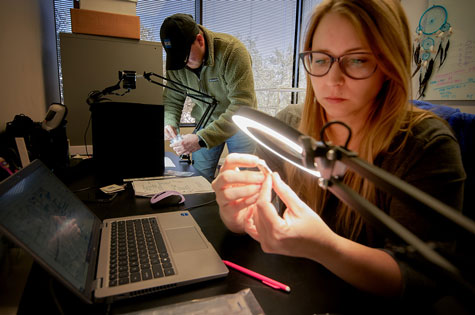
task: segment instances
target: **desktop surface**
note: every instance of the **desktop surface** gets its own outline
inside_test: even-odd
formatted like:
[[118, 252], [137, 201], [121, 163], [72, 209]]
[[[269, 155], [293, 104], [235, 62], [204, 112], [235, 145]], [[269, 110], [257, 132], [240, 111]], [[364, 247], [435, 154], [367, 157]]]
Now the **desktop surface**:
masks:
[[[290, 293], [274, 289], [253, 278], [232, 269], [227, 277], [203, 282], [124, 300], [117, 301], [109, 305], [105, 303], [89, 305], [82, 302], [34, 262], [18, 310], [18, 314], [29, 314], [37, 312], [39, 307], [48, 314], [119, 314], [149, 309], [166, 305], [211, 297], [219, 295], [235, 293], [249, 287], [266, 314], [316, 314], [333, 313], [344, 314], [399, 313], [403, 312], [397, 305], [388, 301], [357, 290], [350, 286], [317, 263], [306, 259], [269, 254], [264, 253], [257, 242], [247, 235], [240, 235], [229, 232], [220, 219], [214, 193], [187, 195], [185, 204], [161, 209], [152, 209], [148, 198], [135, 197], [130, 183], [126, 189], [110, 202], [102, 203], [86, 203], [101, 220], [114, 217], [146, 214], [161, 211], [172, 211], [188, 209], [201, 228], [204, 234], [223, 260], [227, 260], [281, 282], [291, 287]], [[94, 176], [84, 174], [67, 185], [74, 191], [94, 182]], [[192, 166], [178, 162], [178, 158], [171, 153], [166, 154], [174, 160], [177, 170], [196, 172]]]

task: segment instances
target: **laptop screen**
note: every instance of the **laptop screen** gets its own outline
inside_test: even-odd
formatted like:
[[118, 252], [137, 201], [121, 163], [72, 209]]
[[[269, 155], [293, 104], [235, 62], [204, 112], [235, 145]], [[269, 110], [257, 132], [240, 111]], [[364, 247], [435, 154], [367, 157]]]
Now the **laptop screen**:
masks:
[[91, 263], [91, 256], [92, 240], [95, 217], [77, 197], [38, 160], [36, 161], [0, 184], [0, 226], [5, 233], [28, 249], [32, 255], [38, 258], [50, 268], [64, 278], [79, 291], [84, 292], [87, 281], [88, 269]]

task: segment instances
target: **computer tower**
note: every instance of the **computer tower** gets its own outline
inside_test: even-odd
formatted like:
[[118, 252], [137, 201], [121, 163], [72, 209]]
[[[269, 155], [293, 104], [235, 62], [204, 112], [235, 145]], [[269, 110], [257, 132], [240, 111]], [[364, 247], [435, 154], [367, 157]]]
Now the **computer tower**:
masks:
[[164, 105], [158, 105], [122, 102], [101, 102], [92, 104], [90, 108], [91, 112], [93, 155], [93, 162], [96, 175], [102, 184], [121, 183], [123, 179], [158, 176], [164, 175]]

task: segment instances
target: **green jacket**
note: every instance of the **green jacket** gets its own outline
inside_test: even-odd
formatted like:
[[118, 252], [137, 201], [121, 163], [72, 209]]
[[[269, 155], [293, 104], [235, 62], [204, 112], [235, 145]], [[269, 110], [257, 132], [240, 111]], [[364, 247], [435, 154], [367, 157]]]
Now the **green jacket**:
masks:
[[[165, 75], [171, 80], [179, 82], [189, 87], [215, 97], [218, 104], [207, 125], [197, 133], [205, 142], [209, 149], [222, 143], [237, 132], [238, 128], [232, 121], [231, 116], [242, 106], [257, 107], [255, 92], [251, 58], [245, 46], [236, 38], [228, 34], [212, 32], [200, 25], [206, 41], [208, 56], [201, 70], [200, 78], [188, 68], [177, 70], [168, 70]], [[178, 127], [186, 96], [178, 92], [165, 88], [163, 95], [163, 100], [165, 107], [165, 124]], [[191, 115], [197, 123], [206, 109], [208, 104], [192, 99], [195, 105], [192, 110]], [[167, 85], [174, 87], [172, 83], [167, 81]], [[187, 91], [192, 95], [192, 91]]]

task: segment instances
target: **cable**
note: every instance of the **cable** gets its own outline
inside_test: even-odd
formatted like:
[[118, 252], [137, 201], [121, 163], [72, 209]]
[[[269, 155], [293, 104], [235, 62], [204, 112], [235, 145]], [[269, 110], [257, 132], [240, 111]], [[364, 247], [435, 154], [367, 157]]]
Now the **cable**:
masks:
[[113, 301], [113, 298], [111, 297], [107, 297], [105, 303], [105, 315], [107, 315], [111, 314], [111, 310]]
[[211, 203], [216, 202], [216, 199], [213, 199], [213, 200], [197, 205], [190, 207], [186, 207], [188, 211], [189, 210], [200, 207], [210, 204], [213, 204]]
[[93, 189], [98, 188], [98, 186], [91, 186], [87, 187], [79, 189], [72, 191], [74, 193], [78, 192], [85, 191]]
[[91, 121], [92, 117], [91, 113], [90, 115], [87, 126], [86, 127], [83, 138], [85, 148], [86, 156], [88, 156], [89, 157], [87, 145], [87, 134]]
[[327, 142], [325, 142], [324, 137], [324, 133], [326, 128], [333, 124], [338, 124], [344, 126], [348, 131], [348, 136], [344, 146], [345, 149], [348, 150], [348, 145], [352, 136], [352, 131], [350, 127], [346, 124], [344, 122], [338, 121], [330, 121], [323, 126], [320, 132], [320, 136], [321, 140], [327, 149], [331, 144]]

